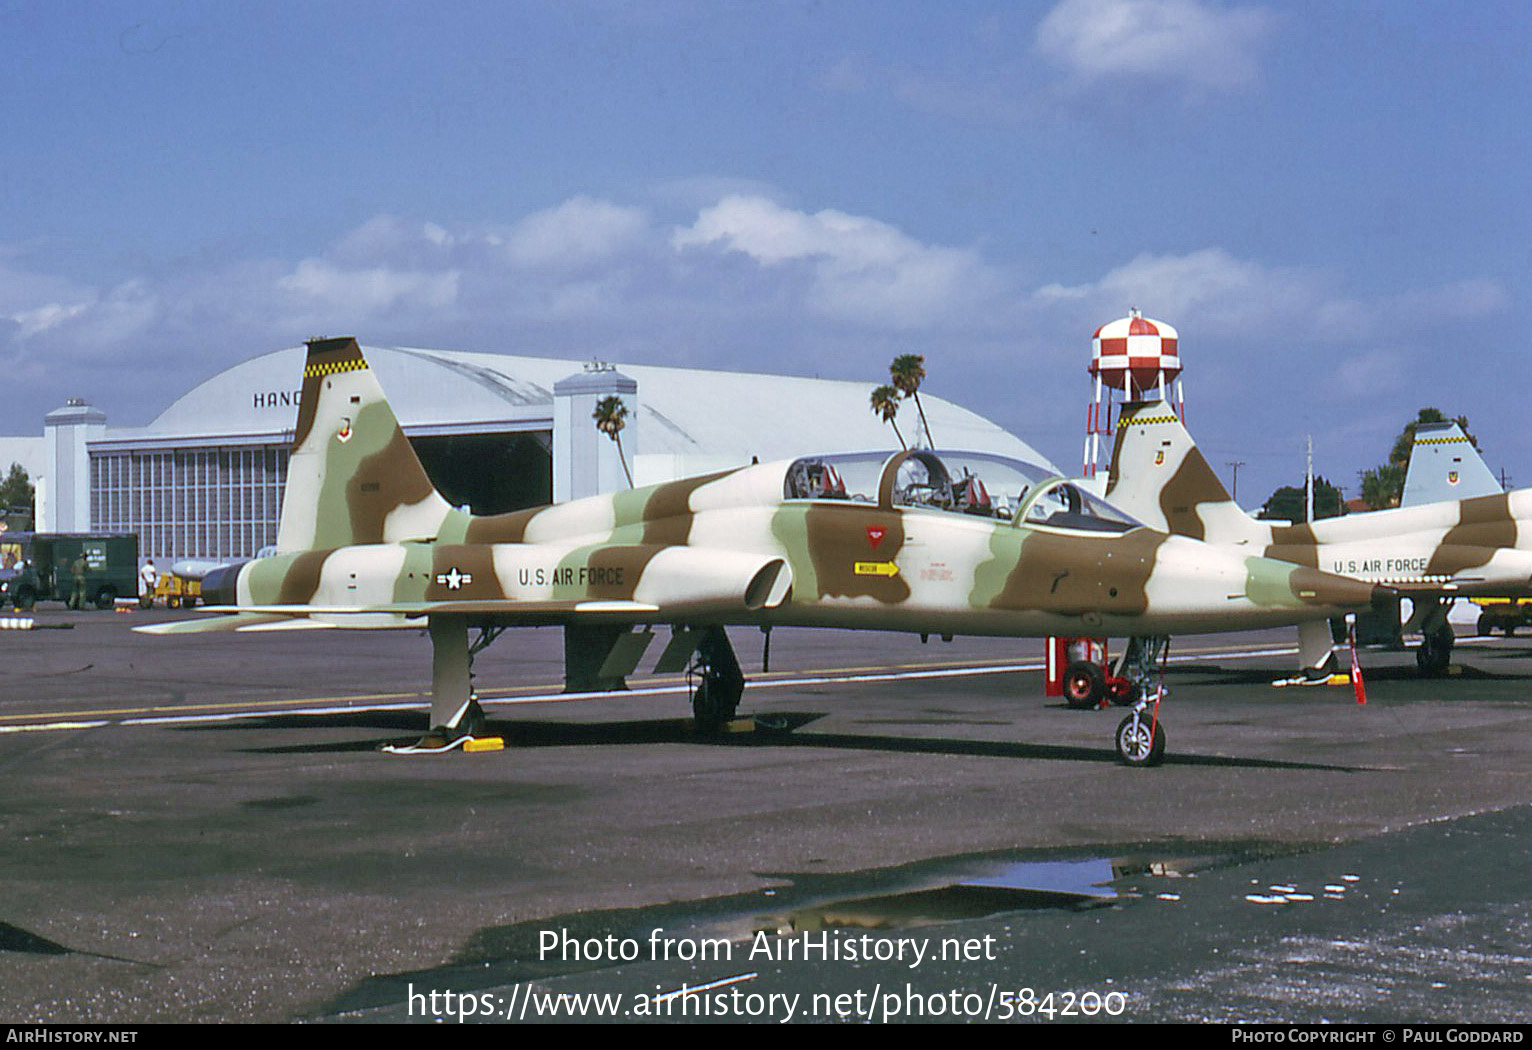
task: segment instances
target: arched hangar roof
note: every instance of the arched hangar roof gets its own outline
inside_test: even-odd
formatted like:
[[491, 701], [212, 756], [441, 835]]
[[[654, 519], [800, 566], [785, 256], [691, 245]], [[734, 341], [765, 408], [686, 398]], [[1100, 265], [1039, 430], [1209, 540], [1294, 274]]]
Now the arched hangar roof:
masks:
[[[810, 453], [870, 450], [896, 446], [893, 432], [868, 407], [875, 384], [622, 363], [618, 370], [638, 383], [637, 454], [742, 462], [788, 458]], [[363, 348], [406, 432], [416, 434], [548, 429], [552, 424], [554, 384], [582, 372], [587, 363], [575, 360], [472, 352], [372, 346]], [[305, 350], [300, 346], [266, 354], [234, 366], [197, 385], [170, 405], [141, 435], [143, 439], [242, 438], [279, 434], [293, 428]], [[920, 399], [940, 447], [985, 451], [1049, 465], [1036, 450], [983, 417], [939, 397], [923, 392]], [[900, 426], [908, 440], [919, 425], [912, 407], [901, 413]]]

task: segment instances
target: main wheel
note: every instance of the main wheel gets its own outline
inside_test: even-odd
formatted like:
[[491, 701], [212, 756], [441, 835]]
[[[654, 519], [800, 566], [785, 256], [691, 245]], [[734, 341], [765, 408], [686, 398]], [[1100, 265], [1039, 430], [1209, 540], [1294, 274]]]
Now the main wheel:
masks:
[[36, 592], [32, 587], [24, 585], [16, 590], [14, 597], [14, 606], [17, 611], [29, 611], [34, 607], [36, 600]]
[[1106, 694], [1106, 682], [1104, 673], [1098, 665], [1087, 661], [1078, 661], [1071, 664], [1066, 668], [1063, 681], [1063, 693], [1069, 707], [1076, 709], [1086, 709], [1098, 707]]
[[709, 676], [703, 676], [693, 696], [693, 712], [695, 726], [699, 732], [707, 734], [717, 733], [736, 714], [740, 697], [737, 693], [731, 696], [727, 690]]
[[1449, 665], [1455, 636], [1450, 625], [1443, 624], [1434, 630], [1425, 633], [1416, 651], [1418, 672], [1424, 677], [1434, 677], [1443, 673]]
[[1162, 727], [1150, 716], [1141, 712], [1134, 712], [1126, 717], [1119, 725], [1115, 739], [1119, 760], [1130, 766], [1151, 766], [1159, 764], [1162, 759], [1166, 744], [1166, 735]]
[[107, 586], [102, 588], [96, 595], [94, 604], [98, 610], [110, 610], [114, 608], [116, 600], [117, 592], [113, 587]]

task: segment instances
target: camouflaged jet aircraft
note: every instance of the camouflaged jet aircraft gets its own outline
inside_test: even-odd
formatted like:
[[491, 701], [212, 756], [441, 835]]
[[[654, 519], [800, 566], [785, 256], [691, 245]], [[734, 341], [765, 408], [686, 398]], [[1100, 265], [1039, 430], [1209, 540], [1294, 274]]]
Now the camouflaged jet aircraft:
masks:
[[[603, 675], [630, 673], [655, 625], [675, 629], [656, 671], [691, 670], [698, 683], [691, 702], [699, 726], [714, 727], [733, 716], [745, 685], [725, 625], [860, 628], [949, 635], [1152, 634], [1236, 630], [1320, 620], [1372, 603], [1373, 586], [1149, 530], [1064, 480], [1031, 465], [985, 454], [926, 451], [816, 456], [738, 469], [545, 507], [482, 518], [454, 509], [436, 492], [402, 431], [355, 339], [312, 340], [308, 353], [275, 555], [218, 570], [203, 580], [203, 599], [222, 616], [143, 628], [154, 633], [279, 629], [288, 626], [427, 628], [433, 647], [431, 733], [419, 749], [447, 749], [481, 731], [483, 716], [471, 688], [471, 654], [505, 626], [561, 625]], [[1116, 731], [1117, 752], [1129, 764], [1154, 764], [1165, 748], [1157, 710], [1141, 699]]]
[[[1526, 489], [1337, 517], [1306, 524], [1260, 521], [1246, 514], [1231, 498], [1168, 403], [1134, 402], [1123, 406], [1105, 495], [1112, 503], [1151, 527], [1244, 553], [1250, 553], [1386, 586], [1395, 594], [1380, 601], [1379, 613], [1388, 615], [1391, 635], [1420, 632], [1417, 662], [1422, 674], [1440, 674], [1448, 665], [1455, 636], [1445, 616], [1456, 598], [1532, 596], [1532, 490]], [[1318, 667], [1331, 653], [1331, 639], [1320, 624], [1300, 625], [1300, 652], [1305, 667]], [[1411, 598], [1413, 611], [1407, 623], [1400, 620], [1399, 597]], [[1447, 486], [1463, 479], [1450, 465], [1441, 469]]]

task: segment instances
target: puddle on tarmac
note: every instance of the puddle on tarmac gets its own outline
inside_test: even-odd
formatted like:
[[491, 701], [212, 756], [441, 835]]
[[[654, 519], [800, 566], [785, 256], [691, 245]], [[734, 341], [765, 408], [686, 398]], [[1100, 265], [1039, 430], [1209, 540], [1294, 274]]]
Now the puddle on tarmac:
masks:
[[[1244, 850], [1223, 852], [1173, 858], [1156, 852], [1110, 858], [1027, 860], [996, 856], [947, 858], [894, 868], [838, 874], [807, 872], [761, 872], [774, 884], [747, 893], [638, 908], [570, 914], [479, 930], [452, 963], [436, 969], [368, 978], [329, 1005], [325, 1013], [344, 1014], [403, 1002], [412, 984], [449, 984], [458, 991], [470, 991], [606, 968], [612, 964], [612, 944], [633, 946], [622, 962], [655, 962], [655, 939], [677, 944], [710, 941], [745, 943], [761, 932], [787, 937], [808, 931], [847, 929], [889, 931], [1026, 911], [1090, 909], [1130, 902], [1170, 888], [1170, 881], [1209, 868], [1239, 861]], [[547, 948], [550, 938], [557, 942], [557, 951]]]
[[[1178, 877], [1213, 862], [1211, 857], [1174, 861], [1152, 861], [1095, 859], [1075, 861], [1035, 861], [1001, 865], [989, 873], [925, 873], [924, 885], [899, 892], [822, 901], [787, 913], [780, 921], [763, 923], [757, 928], [774, 929], [781, 933], [838, 928], [896, 929], [985, 917], [1008, 912], [1044, 909], [1078, 910], [1108, 905], [1142, 896], [1138, 888], [1113, 885], [1137, 877]], [[932, 886], [933, 877], [941, 880]]]

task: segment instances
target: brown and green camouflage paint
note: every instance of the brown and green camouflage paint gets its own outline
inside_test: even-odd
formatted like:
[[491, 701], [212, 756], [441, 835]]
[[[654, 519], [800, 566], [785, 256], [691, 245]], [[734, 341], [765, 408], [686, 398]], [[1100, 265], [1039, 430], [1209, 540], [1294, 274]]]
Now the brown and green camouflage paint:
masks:
[[688, 542], [694, 518], [691, 498], [696, 491], [735, 472], [730, 470], [616, 493], [612, 496], [615, 519], [614, 540], [663, 545], [684, 545]]
[[894, 565], [905, 543], [905, 527], [902, 512], [877, 509], [865, 504], [837, 501], [786, 502], [773, 518], [772, 532], [787, 551], [794, 571], [793, 601], [811, 602], [821, 598], [870, 598], [887, 605], [907, 602], [912, 591], [900, 573], [880, 574], [871, 566]]
[[311, 603], [318, 593], [322, 569], [331, 551], [316, 550], [262, 559], [251, 562], [247, 568], [252, 599], [259, 604], [294, 605]]
[[1319, 568], [1319, 544], [1311, 524], [1297, 524], [1286, 526], [1274, 526], [1271, 530], [1272, 541], [1262, 552], [1265, 557], [1315, 569]]
[[1147, 586], [1163, 536], [1141, 528], [1109, 538], [1056, 533], [1028, 527], [996, 528], [990, 548], [994, 557], [979, 567], [970, 601], [975, 607], [1009, 611], [1036, 610], [1070, 616], [1098, 613], [1125, 616], [1142, 615], [1148, 608]]
[[1460, 505], [1459, 523], [1448, 531], [1427, 567], [1426, 574], [1448, 576], [1487, 565], [1497, 549], [1515, 548], [1518, 536], [1518, 526], [1510, 505], [1510, 494], [1479, 497], [1463, 501]]

